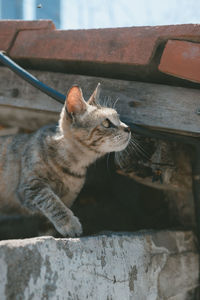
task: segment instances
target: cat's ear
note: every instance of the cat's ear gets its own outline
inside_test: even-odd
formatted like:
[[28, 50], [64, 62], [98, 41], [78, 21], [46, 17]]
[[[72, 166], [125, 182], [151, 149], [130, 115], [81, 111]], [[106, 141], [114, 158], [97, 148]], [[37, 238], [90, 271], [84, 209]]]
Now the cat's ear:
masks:
[[79, 114], [84, 113], [87, 107], [87, 104], [84, 99], [83, 96], [82, 91], [80, 87], [76, 85], [75, 85], [71, 87], [67, 95], [65, 103], [66, 113], [67, 111], [68, 115]]
[[99, 82], [95, 90], [88, 101], [88, 104], [91, 105], [100, 106], [99, 103], [99, 99], [100, 91], [101, 87], [100, 89], [100, 84]]

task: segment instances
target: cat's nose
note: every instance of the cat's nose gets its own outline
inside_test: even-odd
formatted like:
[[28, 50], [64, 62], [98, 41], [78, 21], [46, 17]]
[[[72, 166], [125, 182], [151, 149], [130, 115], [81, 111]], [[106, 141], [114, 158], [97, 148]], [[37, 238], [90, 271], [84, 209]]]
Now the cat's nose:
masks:
[[127, 125], [124, 129], [125, 132], [130, 132], [131, 130], [132, 129], [128, 126]]

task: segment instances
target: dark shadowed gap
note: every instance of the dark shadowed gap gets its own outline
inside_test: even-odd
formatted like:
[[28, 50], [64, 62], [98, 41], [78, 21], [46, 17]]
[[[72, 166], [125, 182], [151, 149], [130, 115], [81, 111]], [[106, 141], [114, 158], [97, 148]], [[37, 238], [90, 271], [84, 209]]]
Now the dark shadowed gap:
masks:
[[[134, 231], [150, 229], [180, 229], [182, 226], [176, 214], [171, 215], [171, 206], [163, 191], [147, 187], [137, 183], [126, 177], [116, 173], [112, 155], [107, 164], [107, 158], [102, 159], [91, 166], [88, 172], [87, 180], [83, 189], [73, 205], [72, 210], [76, 216], [78, 216], [83, 226], [84, 235], [96, 234], [103, 231]], [[48, 223], [46, 219], [42, 217], [32, 216], [0, 216], [0, 239], [27, 238], [36, 236], [47, 233], [48, 235], [51, 234], [52, 225]], [[55, 231], [53, 234], [56, 237], [61, 237]]]

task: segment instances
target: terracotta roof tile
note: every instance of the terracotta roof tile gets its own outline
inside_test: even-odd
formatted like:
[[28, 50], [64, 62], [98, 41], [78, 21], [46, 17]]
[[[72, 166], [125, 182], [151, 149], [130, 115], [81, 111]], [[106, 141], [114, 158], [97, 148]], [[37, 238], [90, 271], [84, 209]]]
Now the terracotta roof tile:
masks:
[[159, 70], [165, 73], [178, 77], [190, 80], [196, 82], [200, 82], [200, 43], [195, 43], [184, 41], [173, 40], [169, 40], [167, 43], [163, 53], [159, 67]]
[[51, 30], [55, 29], [55, 27], [52, 21], [48, 20], [27, 21], [15, 20], [10, 21], [6, 20], [0, 20], [0, 46], [1, 44], [0, 50], [2, 50], [7, 51], [12, 45], [13, 41], [15, 38], [18, 32], [22, 30], [28, 30], [51, 29]]
[[[25, 67], [80, 74], [100, 76], [124, 79], [148, 81], [170, 84], [172, 83], [185, 84], [185, 81], [160, 72], [158, 68], [162, 55], [165, 45], [168, 40], [179, 40], [191, 42], [200, 42], [200, 25], [189, 24], [185, 25], [158, 26], [148, 27], [111, 28], [105, 29], [75, 30], [56, 30], [51, 21], [2, 21], [0, 24], [0, 40], [3, 50], [8, 50], [9, 55]], [[189, 78], [181, 75], [181, 78]]]
[[200, 25], [179, 25], [175, 26], [139, 27], [107, 29], [73, 30], [68, 30], [62, 31], [58, 30], [48, 31], [33, 32], [25, 31], [20, 32], [10, 53], [14, 58], [37, 58], [70, 61], [89, 61], [105, 63], [115, 63], [135, 65], [147, 65], [152, 57], [157, 46], [162, 40], [166, 40], [170, 38], [175, 38], [184, 39], [188, 38], [192, 40], [200, 39]]

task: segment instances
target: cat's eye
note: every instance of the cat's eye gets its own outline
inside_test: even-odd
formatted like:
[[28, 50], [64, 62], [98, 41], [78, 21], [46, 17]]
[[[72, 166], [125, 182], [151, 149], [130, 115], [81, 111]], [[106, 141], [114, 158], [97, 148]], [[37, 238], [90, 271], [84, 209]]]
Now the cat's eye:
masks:
[[110, 123], [109, 119], [105, 119], [102, 123], [102, 125], [106, 128], [112, 127], [111, 126], [111, 121]]

